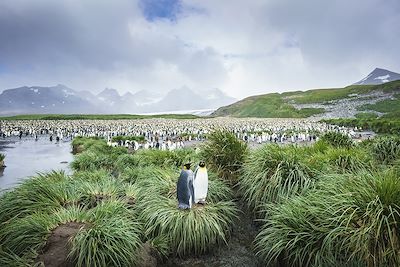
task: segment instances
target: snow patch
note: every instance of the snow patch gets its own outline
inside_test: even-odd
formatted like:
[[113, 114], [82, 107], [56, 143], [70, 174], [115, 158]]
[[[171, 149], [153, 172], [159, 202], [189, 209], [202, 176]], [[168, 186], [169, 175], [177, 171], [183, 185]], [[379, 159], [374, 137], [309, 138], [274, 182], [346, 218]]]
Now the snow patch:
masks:
[[374, 80], [381, 80], [382, 84], [383, 83], [389, 82], [388, 78], [390, 78], [390, 76], [388, 73], [387, 75], [381, 76], [374, 78]]
[[46, 106], [42, 105], [41, 108], [44, 108]]
[[63, 96], [66, 97], [67, 97], [71, 95], [75, 95], [75, 93], [71, 91], [69, 91], [65, 89], [61, 90], [63, 91], [65, 95]]

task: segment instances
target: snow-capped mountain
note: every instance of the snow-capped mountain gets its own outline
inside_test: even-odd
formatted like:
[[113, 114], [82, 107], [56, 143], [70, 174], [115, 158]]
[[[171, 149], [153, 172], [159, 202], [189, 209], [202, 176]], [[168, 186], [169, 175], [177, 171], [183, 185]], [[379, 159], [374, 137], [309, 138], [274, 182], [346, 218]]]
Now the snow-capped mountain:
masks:
[[377, 68], [369, 74], [364, 78], [358, 82], [353, 84], [356, 85], [371, 85], [380, 84], [393, 81], [400, 80], [400, 74], [384, 69]]
[[44, 87], [36, 86], [28, 87], [26, 86], [13, 89], [4, 90], [0, 95], [0, 114], [20, 114], [35, 113], [39, 114], [48, 113], [80, 113], [99, 112], [100, 110], [90, 102], [82, 98], [79, 93], [63, 85], [59, 85], [51, 87]]
[[121, 97], [116, 89], [108, 88], [105, 89], [97, 95], [97, 99], [101, 101], [104, 104], [112, 107], [113, 106], [117, 105], [121, 100]]
[[147, 113], [215, 109], [221, 106], [233, 103], [236, 100], [228, 96], [219, 90], [215, 89], [198, 94], [186, 87], [169, 91], [164, 97], [157, 93], [150, 92], [143, 90], [134, 94], [128, 92], [121, 96], [117, 90], [108, 88], [96, 95], [88, 91], [76, 91], [63, 85], [58, 85], [51, 87], [41, 87], [37, 86], [29, 87], [23, 87], [4, 90], [0, 95], [0, 115], [4, 115], [46, 113], [60, 114], [61, 113], [124, 113]]

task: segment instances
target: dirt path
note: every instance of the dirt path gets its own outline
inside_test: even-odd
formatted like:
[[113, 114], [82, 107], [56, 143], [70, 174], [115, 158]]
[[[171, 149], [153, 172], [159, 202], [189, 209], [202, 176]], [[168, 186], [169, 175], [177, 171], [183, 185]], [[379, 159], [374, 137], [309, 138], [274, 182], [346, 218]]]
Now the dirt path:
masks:
[[156, 266], [169, 267], [182, 267], [186, 266], [201, 267], [253, 267], [264, 266], [254, 253], [253, 248], [253, 242], [257, 232], [257, 228], [252, 219], [248, 211], [243, 207], [238, 207], [244, 212], [240, 212], [238, 220], [234, 224], [232, 233], [227, 245], [218, 247], [206, 254], [198, 257], [192, 257], [184, 259], [174, 258], [169, 258], [166, 263], [159, 264]]

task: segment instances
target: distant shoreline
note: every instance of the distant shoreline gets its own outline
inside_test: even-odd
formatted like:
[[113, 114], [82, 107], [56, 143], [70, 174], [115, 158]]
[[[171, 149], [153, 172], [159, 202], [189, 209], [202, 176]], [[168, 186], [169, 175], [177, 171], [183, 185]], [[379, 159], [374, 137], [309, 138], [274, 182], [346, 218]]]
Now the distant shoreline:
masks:
[[8, 116], [0, 117], [0, 121], [3, 120], [105, 120], [142, 119], [158, 118], [173, 119], [196, 119], [201, 117], [195, 115], [187, 114], [169, 114], [147, 115], [125, 114], [30, 114], [28, 115], [22, 115]]

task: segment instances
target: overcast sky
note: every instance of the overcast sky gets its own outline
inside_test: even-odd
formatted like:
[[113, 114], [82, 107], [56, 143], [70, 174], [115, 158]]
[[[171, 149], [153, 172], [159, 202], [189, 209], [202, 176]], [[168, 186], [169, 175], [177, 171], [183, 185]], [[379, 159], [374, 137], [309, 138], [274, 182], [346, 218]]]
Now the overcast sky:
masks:
[[376, 67], [385, 68], [400, 73], [400, 1], [394, 0], [137, 0], [0, 0], [0, 90], [27, 85], [49, 86], [61, 83], [74, 89], [98, 92], [107, 87], [116, 88], [122, 93], [128, 91], [136, 92], [143, 89], [163, 92], [185, 86], [197, 91], [219, 88], [228, 94], [237, 98], [263, 93], [317, 88], [341, 87], [360, 80]]

